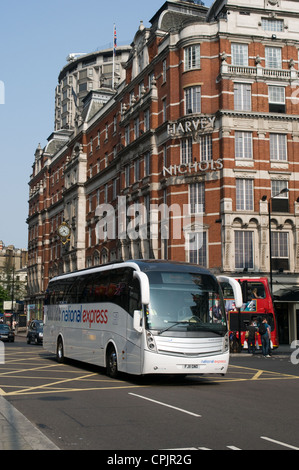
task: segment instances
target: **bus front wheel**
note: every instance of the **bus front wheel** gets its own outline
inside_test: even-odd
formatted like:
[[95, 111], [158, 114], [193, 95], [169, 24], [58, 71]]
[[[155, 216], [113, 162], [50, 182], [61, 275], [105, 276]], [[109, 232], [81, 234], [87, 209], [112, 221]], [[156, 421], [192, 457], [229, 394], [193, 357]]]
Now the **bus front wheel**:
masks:
[[106, 365], [107, 371], [107, 375], [112, 378], [116, 378], [118, 375], [117, 355], [114, 347], [112, 346], [108, 348]]
[[56, 356], [58, 364], [59, 363], [63, 363], [64, 361], [64, 353], [63, 342], [62, 338], [59, 338], [57, 344]]

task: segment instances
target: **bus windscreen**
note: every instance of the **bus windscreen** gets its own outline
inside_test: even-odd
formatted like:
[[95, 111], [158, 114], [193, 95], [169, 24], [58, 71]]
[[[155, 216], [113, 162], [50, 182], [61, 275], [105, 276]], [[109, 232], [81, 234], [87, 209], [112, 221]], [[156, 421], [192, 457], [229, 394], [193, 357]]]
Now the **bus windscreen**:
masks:
[[222, 293], [219, 285], [213, 277], [203, 274], [199, 274], [175, 272], [149, 272], [148, 275], [150, 282], [150, 304], [147, 310], [147, 327], [151, 330], [158, 330], [158, 334], [162, 334], [167, 331], [171, 330], [171, 332], [180, 331], [199, 333], [206, 332], [224, 335], [227, 331], [227, 324]]

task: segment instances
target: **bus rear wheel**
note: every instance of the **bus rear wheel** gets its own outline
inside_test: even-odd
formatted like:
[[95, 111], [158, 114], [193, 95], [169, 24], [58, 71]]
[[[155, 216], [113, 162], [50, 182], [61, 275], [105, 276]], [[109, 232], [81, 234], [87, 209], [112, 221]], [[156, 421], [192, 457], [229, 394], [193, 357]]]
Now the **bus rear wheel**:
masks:
[[106, 367], [107, 371], [107, 375], [112, 378], [116, 378], [118, 375], [117, 355], [114, 347], [112, 346], [110, 347], [109, 348], [107, 354]]
[[57, 342], [56, 358], [58, 363], [63, 363], [64, 361], [64, 353], [63, 342], [62, 338], [59, 338]]

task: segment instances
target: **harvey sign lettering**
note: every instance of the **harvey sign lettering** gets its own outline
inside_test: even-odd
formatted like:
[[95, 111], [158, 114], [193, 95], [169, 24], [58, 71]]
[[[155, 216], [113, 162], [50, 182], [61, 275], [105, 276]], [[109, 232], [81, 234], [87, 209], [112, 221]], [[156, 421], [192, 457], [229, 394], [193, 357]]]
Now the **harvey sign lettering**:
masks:
[[169, 135], [181, 135], [193, 133], [193, 134], [201, 131], [210, 130], [214, 129], [216, 117], [212, 116], [213, 117], [204, 117], [193, 119], [185, 119], [179, 122], [169, 123], [167, 127], [167, 131]]

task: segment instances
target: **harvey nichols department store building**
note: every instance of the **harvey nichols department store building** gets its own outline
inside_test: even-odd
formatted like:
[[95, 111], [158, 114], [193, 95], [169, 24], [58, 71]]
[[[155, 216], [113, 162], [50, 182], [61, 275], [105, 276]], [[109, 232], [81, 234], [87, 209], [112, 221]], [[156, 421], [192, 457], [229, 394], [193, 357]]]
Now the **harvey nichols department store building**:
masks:
[[[141, 22], [130, 46], [117, 48], [113, 60], [113, 49], [72, 58], [60, 74], [55, 107], [55, 128], [45, 148], [37, 147], [30, 183], [28, 224], [29, 234], [28, 256], [29, 304], [36, 317], [41, 316], [44, 295], [49, 279], [58, 274], [123, 259], [150, 258], [193, 262], [232, 276], [272, 276], [276, 310], [278, 318], [280, 342], [287, 344], [299, 336], [299, 2], [292, 0], [217, 0], [209, 9], [199, 1], [173, 1], [166, 1], [154, 15], [148, 28]], [[118, 72], [111, 78], [111, 70]], [[271, 264], [269, 245], [271, 237]]]

